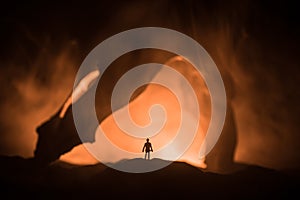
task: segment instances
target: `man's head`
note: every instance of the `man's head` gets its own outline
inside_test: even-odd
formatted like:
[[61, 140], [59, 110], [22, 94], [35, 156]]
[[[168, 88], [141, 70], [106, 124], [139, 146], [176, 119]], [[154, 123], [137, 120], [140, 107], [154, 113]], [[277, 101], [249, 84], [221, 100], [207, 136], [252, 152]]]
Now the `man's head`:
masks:
[[146, 141], [149, 142], [149, 139], [147, 137]]

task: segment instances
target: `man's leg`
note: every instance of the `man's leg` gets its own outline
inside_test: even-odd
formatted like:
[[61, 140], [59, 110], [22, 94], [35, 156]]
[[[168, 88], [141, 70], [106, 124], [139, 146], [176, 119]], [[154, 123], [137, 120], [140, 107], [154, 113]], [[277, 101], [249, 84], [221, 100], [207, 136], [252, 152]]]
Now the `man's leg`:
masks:
[[148, 153], [148, 160], [150, 160], [150, 150]]

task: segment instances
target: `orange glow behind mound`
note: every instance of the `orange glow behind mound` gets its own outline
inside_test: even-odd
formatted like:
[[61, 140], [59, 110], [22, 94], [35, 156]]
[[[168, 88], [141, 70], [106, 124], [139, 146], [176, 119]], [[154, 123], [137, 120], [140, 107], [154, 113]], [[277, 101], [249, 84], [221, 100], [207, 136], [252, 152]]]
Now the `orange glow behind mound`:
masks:
[[[154, 84], [150, 84], [142, 94], [129, 104], [129, 108], [131, 116], [135, 123], [141, 126], [147, 125], [150, 121], [148, 113], [150, 107], [155, 104], [159, 104], [164, 107], [167, 120], [166, 123], [159, 133], [150, 138], [154, 151], [164, 147], [171, 139], [175, 137], [180, 124], [181, 111], [180, 110], [179, 103], [174, 94], [166, 88], [162, 86]], [[167, 65], [179, 71], [190, 83], [194, 90], [198, 100], [200, 111], [200, 120], [196, 137], [191, 145], [181, 158], [180, 160], [198, 166], [202, 166], [203, 164], [201, 160], [199, 160], [198, 153], [209, 124], [211, 112], [210, 99], [206, 85], [202, 78], [194, 68], [186, 61], [177, 55], [164, 64]], [[124, 133], [116, 124], [112, 115], [111, 115], [101, 123], [101, 126], [109, 140], [115, 145], [124, 150], [131, 152], [140, 153], [142, 149], [145, 139], [135, 138]], [[77, 147], [72, 151], [62, 156], [61, 160], [78, 164], [89, 163], [87, 162], [94, 163], [95, 159], [88, 153], [82, 145], [79, 145], [83, 147]], [[193, 109], [193, 104], [189, 106]], [[153, 119], [157, 121], [161, 119]], [[176, 151], [176, 147], [174, 147], [174, 151]], [[167, 75], [166, 78], [170, 78]]]
[[99, 161], [90, 154], [83, 144], [82, 144], [75, 147], [69, 152], [65, 154], [60, 157], [60, 160], [68, 162], [73, 164], [86, 165], [90, 165], [98, 163]]
[[[163, 128], [154, 136], [150, 138], [153, 144], [156, 150], [163, 147], [167, 143], [165, 142], [175, 137], [177, 129], [179, 128], [179, 124], [173, 123], [179, 121], [180, 121], [180, 108], [178, 102], [176, 98], [170, 91], [163, 87], [158, 85], [151, 85], [147, 90], [147, 95], [141, 95], [135, 100], [129, 104], [129, 108], [131, 116], [134, 122], [140, 126], [144, 126], [151, 123], [148, 111], [153, 104], [159, 104], [163, 106], [166, 112], [167, 121]], [[136, 138], [127, 134], [119, 128], [111, 114], [101, 125], [104, 132], [108, 138], [112, 143], [120, 148], [130, 152], [136, 153], [140, 153], [145, 139]], [[153, 119], [156, 120], [163, 120], [163, 118], [159, 119]]]

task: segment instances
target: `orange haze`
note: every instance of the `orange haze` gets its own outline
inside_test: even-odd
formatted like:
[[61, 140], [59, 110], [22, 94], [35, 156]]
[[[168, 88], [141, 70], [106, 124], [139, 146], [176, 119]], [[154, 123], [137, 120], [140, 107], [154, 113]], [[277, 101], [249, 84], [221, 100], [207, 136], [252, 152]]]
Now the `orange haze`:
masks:
[[[152, 105], [159, 104], [163, 106], [165, 110], [167, 119], [165, 125], [157, 134], [150, 138], [150, 140], [155, 150], [162, 148], [173, 138], [174, 138], [180, 125], [181, 115], [180, 107], [175, 95], [165, 87], [151, 83], [144, 92], [137, 98], [129, 104], [129, 108], [131, 116], [135, 123], [141, 126], [149, 124], [150, 122], [148, 111]], [[201, 162], [198, 158], [199, 151], [204, 134], [207, 129], [210, 116], [210, 103], [208, 91], [202, 78], [190, 64], [178, 56], [171, 59], [165, 64], [179, 71], [183, 75], [185, 76], [192, 86], [197, 96], [201, 113], [201, 122], [199, 122], [199, 126], [195, 140], [185, 153], [180, 160], [184, 160], [192, 164], [201, 165]], [[136, 153], [140, 153], [145, 139], [135, 138], [124, 133], [116, 124], [112, 115], [111, 115], [101, 123], [101, 126], [109, 140], [115, 145], [124, 150]], [[61, 159], [65, 161], [80, 164], [95, 163], [96, 161], [85, 149], [82, 144], [80, 147], [76, 147], [70, 152], [62, 156]], [[88, 156], [91, 160], [86, 160]], [[154, 119], [157, 120], [164, 120], [163, 119]]]

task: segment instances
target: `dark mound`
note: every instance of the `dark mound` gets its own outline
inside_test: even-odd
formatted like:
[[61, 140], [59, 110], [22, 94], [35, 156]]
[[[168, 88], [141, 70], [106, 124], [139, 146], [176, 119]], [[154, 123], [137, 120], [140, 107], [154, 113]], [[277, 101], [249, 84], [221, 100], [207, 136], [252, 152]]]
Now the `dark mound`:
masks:
[[[94, 198], [105, 199], [117, 197], [128, 199], [147, 199], [174, 198], [178, 199], [203, 198], [224, 198], [228, 199], [237, 198], [241, 199], [274, 198], [296, 198], [298, 187], [298, 179], [293, 176], [277, 171], [256, 166], [248, 166], [242, 170], [231, 174], [224, 175], [206, 172], [204, 172], [197, 168], [185, 163], [175, 162], [160, 170], [146, 173], [128, 173], [118, 171], [101, 164], [86, 166], [78, 166], [58, 161], [46, 167], [37, 167], [31, 159], [24, 159], [20, 157], [0, 157], [1, 167], [0, 173], [1, 191], [2, 195], [7, 195], [12, 198], [63, 199], [83, 199]], [[114, 165], [121, 165], [132, 166], [146, 161], [142, 159], [134, 159], [132, 160], [124, 160]], [[154, 159], [146, 162], [152, 164], [169, 161]]]

